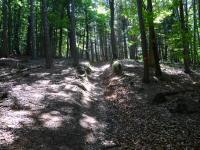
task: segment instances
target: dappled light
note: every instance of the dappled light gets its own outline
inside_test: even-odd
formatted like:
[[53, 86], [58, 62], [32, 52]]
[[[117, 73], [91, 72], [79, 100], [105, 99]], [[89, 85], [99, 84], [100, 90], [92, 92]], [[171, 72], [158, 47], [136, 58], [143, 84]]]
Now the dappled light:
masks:
[[200, 148], [200, 34], [200, 0], [0, 0], [0, 150], [147, 150], [166, 150], [195, 150]]
[[[8, 148], [15, 147], [19, 140], [25, 141], [20, 144], [26, 147], [26, 143], [37, 139], [44, 138], [43, 130], [47, 130], [49, 132], [62, 132], [59, 130], [67, 130], [62, 134], [69, 132], [69, 135], [57, 135], [59, 138], [66, 137], [66, 145], [68, 145], [67, 139], [71, 137], [75, 138], [80, 134], [79, 140], [83, 142], [83, 144], [74, 146], [80, 147], [87, 143], [94, 144], [99, 143], [99, 139], [104, 140], [103, 131], [107, 127], [103, 120], [101, 120], [101, 115], [97, 114], [96, 109], [100, 113], [105, 108], [95, 104], [99, 102], [103, 94], [103, 90], [101, 88], [97, 88], [98, 83], [97, 82], [101, 77], [103, 71], [109, 67], [108, 65], [98, 67], [90, 66], [95, 73], [88, 78], [86, 77], [76, 79], [76, 74], [75, 69], [63, 67], [59, 62], [56, 68], [56, 73], [39, 71], [32, 72], [30, 76], [22, 80], [18, 80], [18, 82], [9, 82], [8, 97], [1, 102], [0, 116], [1, 130], [2, 134], [9, 137], [7, 142], [3, 137], [1, 140], [1, 145]], [[40, 131], [42, 132], [35, 135], [37, 136], [32, 136], [32, 138], [24, 139], [23, 132], [30, 133]], [[15, 132], [6, 132], [8, 128], [13, 130]], [[30, 79], [34, 77], [34, 81]], [[2, 84], [1, 86], [7, 86]]]

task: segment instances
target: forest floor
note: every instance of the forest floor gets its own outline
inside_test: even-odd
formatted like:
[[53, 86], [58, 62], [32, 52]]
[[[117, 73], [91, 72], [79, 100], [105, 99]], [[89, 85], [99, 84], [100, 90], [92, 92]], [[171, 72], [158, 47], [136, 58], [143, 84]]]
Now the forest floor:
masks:
[[190, 75], [185, 74], [179, 67], [170, 67], [162, 64], [163, 76], [160, 80], [152, 76], [151, 84], [142, 84], [143, 69], [141, 64], [134, 61], [125, 60], [120, 62], [123, 64], [124, 73], [119, 76], [113, 74], [109, 64], [91, 65], [88, 63], [83, 63], [83, 68], [75, 69], [71, 67], [63, 60], [57, 60], [53, 69], [47, 70], [40, 66], [41, 62], [32, 62], [27, 65], [27, 68], [19, 69], [15, 67], [0, 67], [0, 149], [11, 150], [58, 150], [79, 150], [84, 149], [88, 150], [109, 149], [119, 150], [124, 149], [196, 149], [200, 148], [200, 121], [199, 117], [200, 113], [200, 73], [194, 72]]
[[17, 150], [62, 150], [101, 149], [111, 145], [112, 147], [112, 142], [105, 140], [104, 134], [107, 129], [106, 120], [106, 110], [104, 98], [104, 89], [101, 81], [104, 70], [110, 65], [90, 66], [87, 63], [82, 66], [90, 67], [89, 74], [85, 73], [83, 69], [75, 69], [72, 67], [66, 67], [67, 65], [65, 61], [57, 61], [54, 68], [50, 70], [47, 70], [33, 63], [29, 64], [29, 68], [35, 68], [31, 70], [23, 69], [19, 71], [19, 70], [15, 68], [9, 68], [1, 67], [0, 88], [1, 92], [0, 99], [0, 149]]
[[146, 84], [142, 83], [143, 68], [140, 63], [125, 60], [120, 62], [124, 65], [124, 73], [120, 76], [113, 75], [111, 72], [107, 72], [109, 78], [105, 79], [107, 87], [105, 94], [106, 99], [109, 103], [109, 118], [112, 123], [110, 138], [116, 145], [119, 145], [119, 149], [156, 149], [160, 150], [169, 149], [200, 149], [200, 80], [200, 74], [198, 70], [189, 75], [184, 73], [181, 68], [182, 66], [171, 67], [167, 65], [162, 65], [163, 75], [161, 79], [156, 78], [151, 70], [151, 76], [152, 76], [150, 84]]

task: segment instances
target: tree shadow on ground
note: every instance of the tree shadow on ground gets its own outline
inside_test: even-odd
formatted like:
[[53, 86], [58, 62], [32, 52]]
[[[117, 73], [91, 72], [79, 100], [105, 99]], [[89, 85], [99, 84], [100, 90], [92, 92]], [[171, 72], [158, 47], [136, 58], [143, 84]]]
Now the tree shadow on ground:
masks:
[[[82, 84], [84, 79], [78, 79], [76, 76], [73, 68], [68, 68], [61, 66], [54, 68], [55, 71], [39, 70], [32, 72], [30, 72], [32, 75], [25, 78], [21, 77], [13, 83], [9, 90], [9, 97], [1, 102], [0, 113], [0, 120], [1, 126], [0, 133], [5, 137], [0, 139], [0, 149], [18, 149], [22, 150], [31, 149], [46, 149], [50, 150], [63, 149], [65, 150], [70, 149], [76, 150], [84, 149], [90, 145], [94, 145], [97, 138], [95, 134], [99, 127], [102, 121], [97, 112], [96, 108], [98, 107], [94, 99], [99, 99], [90, 94], [97, 90], [86, 86], [91, 86], [91, 83], [86, 84]], [[44, 76], [37, 78], [34, 74], [44, 74]], [[7, 137], [11, 137], [9, 141], [5, 139]], [[10, 132], [3, 132], [8, 131]]]

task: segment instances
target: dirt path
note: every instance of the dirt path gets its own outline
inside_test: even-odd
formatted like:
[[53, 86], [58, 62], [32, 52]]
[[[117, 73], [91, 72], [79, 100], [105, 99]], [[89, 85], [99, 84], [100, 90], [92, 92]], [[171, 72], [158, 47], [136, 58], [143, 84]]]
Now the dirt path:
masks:
[[103, 94], [104, 87], [101, 82], [103, 73], [107, 66], [92, 67], [92, 74], [88, 77], [82, 77], [77, 75], [75, 69], [63, 67], [65, 64], [59, 62], [56, 65], [55, 69], [51, 71], [42, 69], [32, 71], [31, 73], [23, 77], [19, 76], [12, 78], [5, 82], [0, 82], [0, 89], [3, 89], [8, 92], [8, 97], [0, 100], [0, 149], [19, 150], [27, 150], [31, 149], [38, 150], [62, 150], [101, 149], [109, 144], [105, 140], [105, 135], [107, 128], [106, 107]]

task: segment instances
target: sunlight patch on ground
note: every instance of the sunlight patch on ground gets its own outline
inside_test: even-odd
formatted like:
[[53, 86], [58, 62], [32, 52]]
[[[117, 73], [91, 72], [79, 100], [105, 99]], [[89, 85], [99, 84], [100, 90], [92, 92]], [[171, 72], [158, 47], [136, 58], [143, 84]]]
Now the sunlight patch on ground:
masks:
[[184, 71], [181, 69], [176, 68], [165, 65], [164, 66], [162, 63], [161, 68], [165, 70], [164, 71], [168, 73], [170, 75], [184, 74]]
[[131, 77], [137, 76], [134, 74], [136, 73], [130, 73], [126, 72], [125, 75]]
[[1, 121], [2, 125], [6, 125], [5, 126], [10, 128], [17, 129], [24, 127], [22, 126], [26, 126], [28, 127], [33, 125], [34, 123], [34, 121], [31, 117], [30, 119], [31, 113], [32, 112], [26, 111], [10, 111], [12, 110], [5, 112], [6, 113], [2, 112], [1, 113]]
[[36, 76], [40, 78], [45, 77], [51, 74], [49, 73], [33, 73], [29, 75], [34, 76]]
[[12, 144], [15, 140], [17, 138], [12, 132], [8, 131], [1, 131], [0, 129], [0, 145], [3, 145]]
[[89, 143], [95, 143], [97, 139], [97, 137], [95, 137], [94, 132], [97, 130], [98, 126], [98, 121], [93, 117], [89, 116], [85, 114], [83, 114], [82, 117], [83, 117], [80, 121], [80, 125], [85, 129], [87, 130], [86, 141]]
[[91, 69], [95, 71], [102, 71], [108, 69], [110, 66], [110, 64], [105, 64], [107, 65], [103, 65], [100, 67], [95, 67], [91, 66]]
[[50, 80], [39, 80], [34, 83], [36, 84], [38, 84], [36, 85], [40, 84], [44, 86], [49, 84], [50, 82]]
[[40, 119], [40, 120], [43, 124], [43, 126], [47, 128], [54, 129], [58, 128], [62, 126], [64, 121], [63, 117], [61, 113], [57, 111], [52, 111], [48, 113], [46, 113], [41, 115], [39, 119]]
[[100, 130], [106, 127], [106, 125], [100, 122], [94, 117], [90, 116], [86, 114], [84, 114], [83, 113], [82, 118], [79, 122], [79, 123], [81, 126], [82, 127], [87, 130], [86, 141], [89, 143], [95, 143], [99, 137], [99, 132], [97, 135], [98, 130]]

